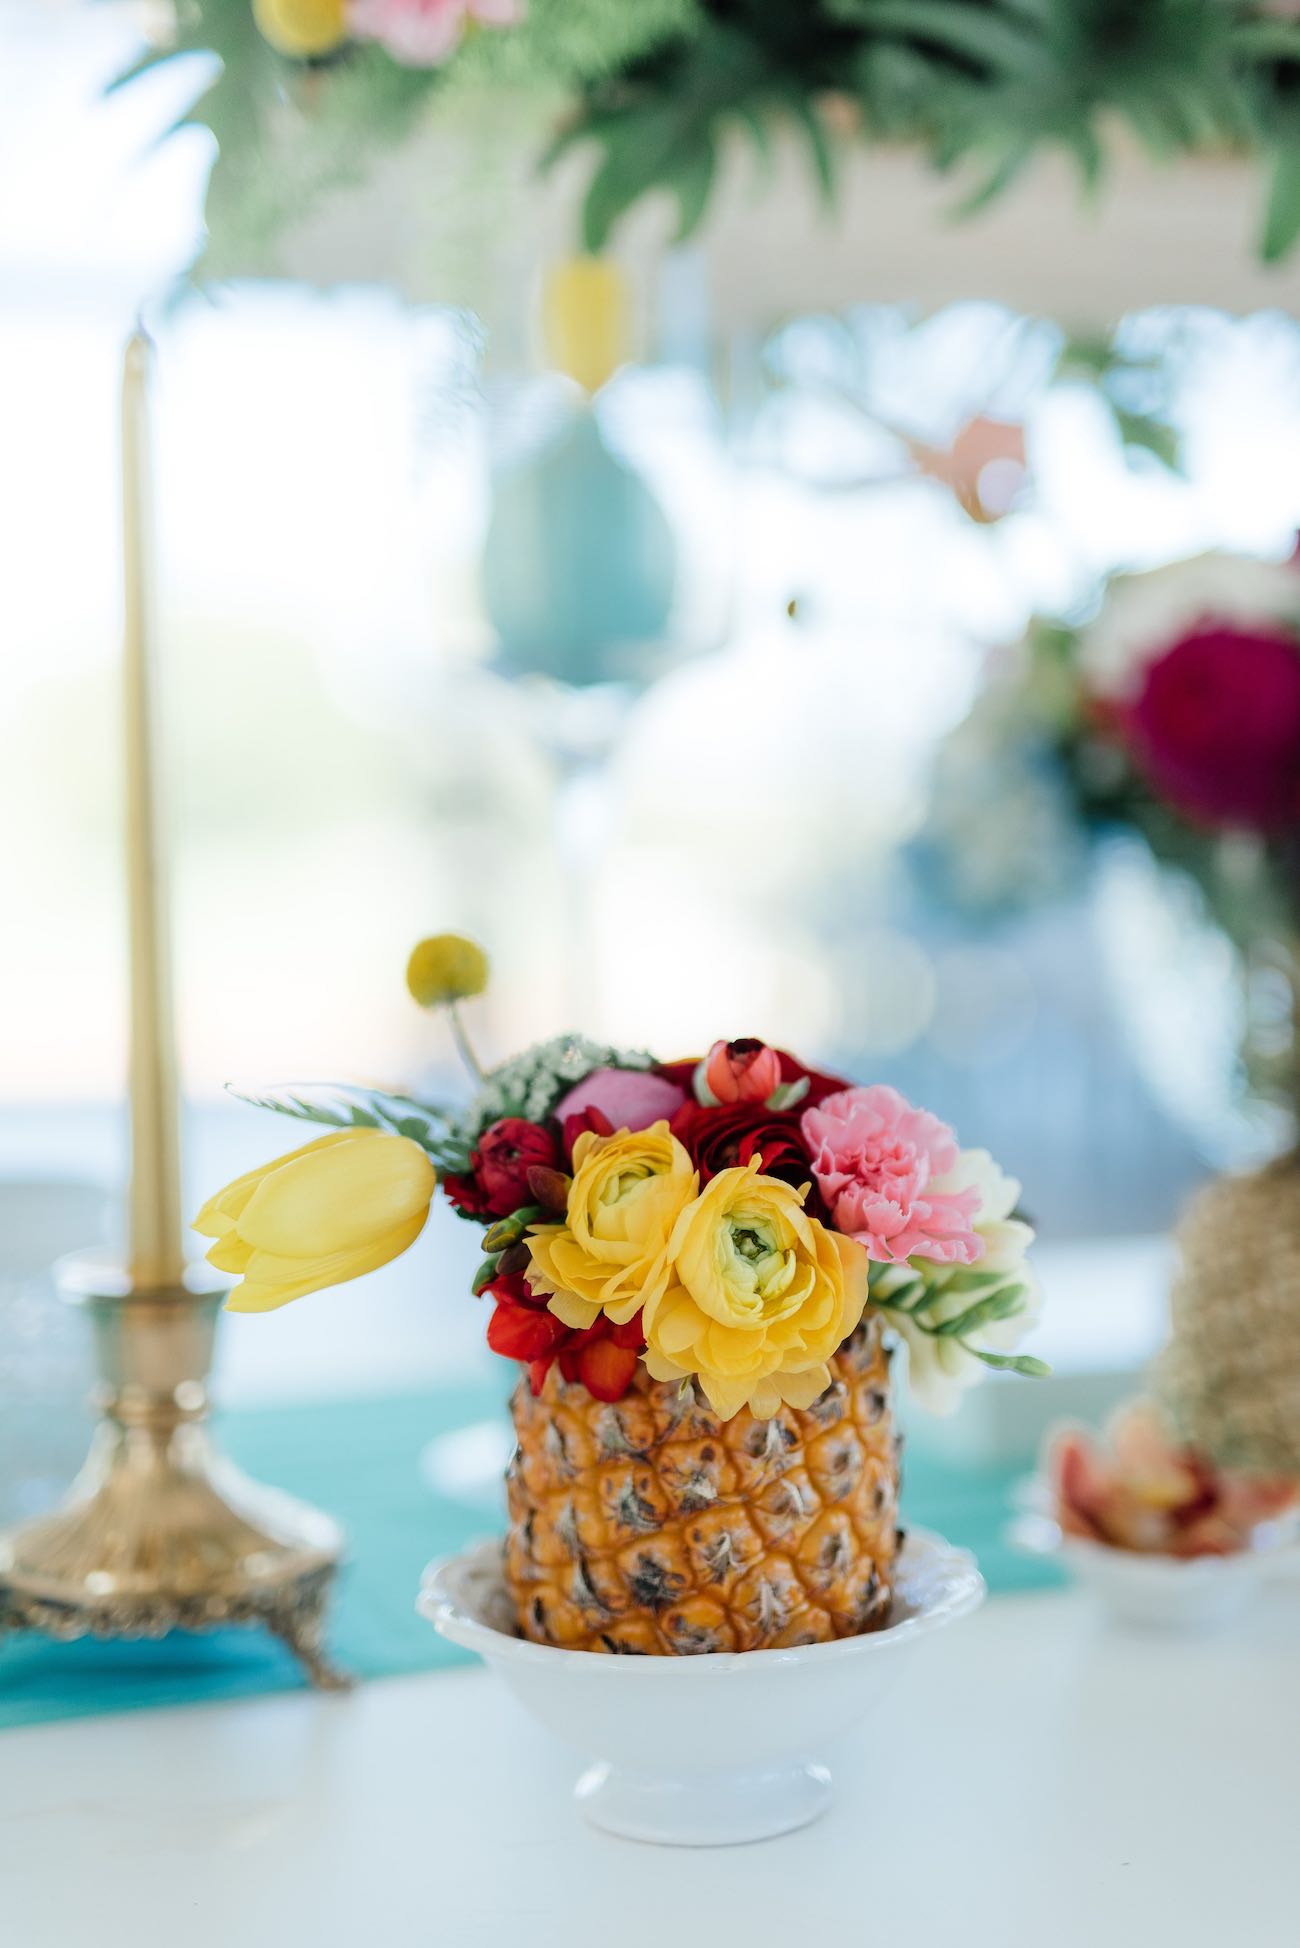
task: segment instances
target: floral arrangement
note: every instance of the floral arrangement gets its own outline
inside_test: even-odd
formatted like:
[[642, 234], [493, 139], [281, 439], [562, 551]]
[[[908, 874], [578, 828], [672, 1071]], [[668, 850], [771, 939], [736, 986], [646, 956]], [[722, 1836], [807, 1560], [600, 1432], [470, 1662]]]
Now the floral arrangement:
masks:
[[[1091, 826], [1137, 826], [1157, 851], [1211, 878], [1210, 855], [1222, 837], [1248, 837], [1288, 855], [1300, 822], [1300, 565], [1210, 553], [1149, 571], [1114, 576], [1094, 617], [1081, 624], [1035, 620], [1020, 646], [996, 659], [980, 701], [946, 747], [938, 782], [940, 831], [954, 847], [965, 828], [973, 848], [981, 845], [978, 812], [967, 796], [977, 772], [989, 766], [1054, 772], [1078, 817]], [[1024, 861], [1007, 859], [990, 897], [1024, 885]]]
[[477, 27], [503, 27], [517, 24], [523, 16], [523, 0], [252, 0], [252, 13], [258, 29], [269, 46], [287, 57], [302, 60], [333, 54], [347, 43], [374, 43], [395, 61], [411, 68], [437, 68], [455, 53], [466, 34]]
[[509, 1402], [518, 1446], [506, 1476], [509, 1522], [500, 1561], [518, 1630], [533, 1641], [571, 1650], [624, 1655], [690, 1655], [833, 1641], [887, 1626], [903, 1533], [897, 1523], [900, 1451], [892, 1414], [891, 1353], [905, 1342], [913, 1391], [941, 1411], [987, 1366], [1040, 1375], [1043, 1363], [1012, 1349], [1036, 1314], [1037, 1290], [1024, 1258], [1033, 1232], [1015, 1212], [1019, 1189], [983, 1151], [960, 1149], [950, 1128], [885, 1086], [858, 1087], [752, 1038], [715, 1042], [704, 1056], [670, 1062], [567, 1035], [482, 1072], [460, 1012], [488, 981], [483, 951], [459, 935], [422, 940], [408, 963], [407, 985], [419, 1004], [442, 1008], [477, 1087], [466, 1109], [339, 1087], [273, 1091], [255, 1101], [332, 1127], [325, 1136], [220, 1190], [195, 1219], [215, 1267], [239, 1277], [227, 1305], [260, 1312], [374, 1269], [408, 1248], [425, 1224], [436, 1187], [482, 1235], [483, 1258], [471, 1285], [488, 1306], [487, 1344], [522, 1370]]
[[1101, 1443], [1083, 1429], [1063, 1429], [1050, 1441], [1044, 1462], [1054, 1514], [1063, 1534], [1121, 1550], [1186, 1559], [1235, 1554], [1252, 1546], [1262, 1526], [1295, 1510], [1300, 1493], [1294, 1476], [1270, 1476], [1217, 1467], [1209, 1458], [1176, 1438], [1159, 1409], [1149, 1401], [1135, 1401], [1115, 1415]]
[[[1113, 577], [1093, 618], [1080, 624], [1036, 621], [1016, 649], [996, 660], [976, 706], [941, 751], [924, 854], [957, 902], [989, 911], [1047, 897], [1074, 887], [1088, 843], [1118, 832], [1136, 833], [1158, 860], [1196, 882], [1208, 917], [1248, 960], [1266, 946], [1293, 976], [1292, 942], [1300, 925], [1300, 564], [1209, 554], [1153, 570]], [[1243, 1050], [1253, 1086], [1293, 1104], [1299, 1099], [1289, 1053]]]
[[[1271, 842], [1300, 825], [1300, 571], [1294, 563], [1279, 564], [1219, 555], [1207, 555], [1143, 574], [1115, 578], [1098, 617], [1078, 634], [1076, 664], [1079, 682], [1079, 776], [1086, 803], [1102, 815], [1130, 807], [1136, 821], [1153, 805], [1200, 833], [1246, 832]], [[1042, 649], [1068, 663], [1071, 641], [1047, 633]]]
[[1257, 155], [1270, 177], [1260, 251], [1279, 258], [1300, 233], [1300, 155], [1291, 98], [1300, 42], [1292, 0], [1153, 0], [1123, 8], [1092, 0], [806, 0], [473, 0], [174, 0], [168, 36], [131, 73], [197, 50], [215, 52], [221, 64], [185, 120], [210, 127], [220, 145], [206, 212], [217, 250], [235, 232], [264, 238], [301, 213], [321, 190], [354, 174], [368, 151], [399, 141], [421, 113], [462, 85], [528, 89], [560, 114], [553, 152], [581, 141], [596, 155], [582, 218], [586, 247], [599, 250], [622, 215], [648, 193], [665, 190], [676, 199], [682, 235], [702, 221], [725, 140], [740, 131], [765, 151], [775, 124], [801, 131], [818, 181], [829, 194], [840, 141], [914, 141], [939, 169], [968, 171], [968, 211], [1001, 193], [1044, 147], [1065, 151], [1090, 187], [1100, 179], [1113, 126], [1126, 123], [1155, 156], [1228, 148]]
[[642, 1365], [653, 1380], [696, 1386], [719, 1420], [811, 1407], [831, 1384], [830, 1361], [871, 1311], [907, 1343], [912, 1390], [941, 1411], [986, 1367], [1040, 1375], [1043, 1363], [1011, 1349], [1036, 1316], [1037, 1290], [1024, 1258], [1033, 1233], [1016, 1211], [1019, 1188], [983, 1150], [961, 1148], [945, 1123], [884, 1085], [856, 1086], [753, 1039], [717, 1041], [703, 1058], [666, 1062], [570, 1036], [541, 1045], [483, 1074], [466, 1035], [459, 1004], [487, 984], [486, 960], [474, 943], [449, 934], [423, 941], [411, 957], [407, 983], [420, 1004], [443, 1007], [478, 1087], [463, 1111], [382, 1093], [333, 1087], [275, 1092], [249, 1100], [332, 1127], [328, 1134], [227, 1186], [202, 1208], [195, 1227], [212, 1241], [210, 1262], [240, 1279], [227, 1302], [236, 1311], [264, 1311], [376, 1268], [409, 1247], [423, 1227], [437, 1186], [462, 1217], [484, 1228], [484, 1256], [472, 1289], [491, 1304], [486, 1337], [494, 1351], [525, 1366], [535, 1396], [553, 1367], [600, 1402], [620, 1401]]

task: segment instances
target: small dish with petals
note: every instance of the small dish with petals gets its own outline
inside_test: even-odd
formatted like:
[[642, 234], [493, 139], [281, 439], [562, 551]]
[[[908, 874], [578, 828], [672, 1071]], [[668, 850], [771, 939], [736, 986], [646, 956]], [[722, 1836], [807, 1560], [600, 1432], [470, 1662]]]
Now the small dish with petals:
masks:
[[1101, 1441], [1082, 1428], [1063, 1427], [1048, 1436], [1040, 1472], [1021, 1492], [1022, 1512], [1010, 1530], [1010, 1540], [1028, 1554], [1057, 1557], [1115, 1615], [1131, 1623], [1168, 1628], [1201, 1628], [1239, 1615], [1265, 1581], [1293, 1565], [1297, 1557], [1298, 1485], [1289, 1479], [1222, 1468], [1177, 1438], [1151, 1401], [1131, 1401], [1114, 1416]]

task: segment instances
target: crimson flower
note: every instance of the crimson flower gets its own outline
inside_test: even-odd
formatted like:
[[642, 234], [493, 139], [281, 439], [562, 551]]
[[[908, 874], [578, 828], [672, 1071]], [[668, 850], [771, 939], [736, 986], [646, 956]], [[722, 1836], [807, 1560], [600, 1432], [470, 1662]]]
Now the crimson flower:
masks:
[[547, 1310], [545, 1297], [533, 1293], [523, 1273], [499, 1274], [485, 1290], [496, 1302], [487, 1331], [487, 1343], [494, 1352], [528, 1366], [531, 1390], [539, 1395], [550, 1367], [558, 1359], [565, 1380], [583, 1384], [596, 1399], [613, 1402], [626, 1394], [645, 1344], [640, 1311], [623, 1326], [614, 1325], [604, 1316], [586, 1330], [571, 1329]]
[[563, 1115], [561, 1120], [562, 1144], [566, 1158], [571, 1162], [574, 1146], [579, 1136], [588, 1131], [600, 1136], [608, 1136], [614, 1133], [614, 1126], [602, 1110], [590, 1105], [580, 1110]]
[[[569, 1344], [561, 1348], [558, 1355], [561, 1371], [566, 1381], [582, 1383], [596, 1399], [612, 1402], [622, 1398], [630, 1385], [645, 1344], [640, 1311], [621, 1327], [603, 1317], [587, 1330], [572, 1333]], [[530, 1383], [535, 1394], [539, 1391], [547, 1369], [544, 1365], [541, 1374], [530, 1368]]]
[[1217, 621], [1191, 632], [1144, 668], [1141, 688], [1120, 719], [1135, 763], [1156, 793], [1190, 818], [1210, 826], [1272, 831], [1300, 820], [1300, 646], [1289, 636]]
[[490, 1126], [480, 1138], [467, 1175], [443, 1177], [442, 1187], [452, 1205], [465, 1215], [490, 1219], [505, 1217], [533, 1201], [528, 1180], [529, 1169], [537, 1166], [553, 1168], [562, 1162], [558, 1138], [552, 1128], [520, 1118], [504, 1118]]
[[[801, 1106], [792, 1111], [771, 1111], [752, 1101], [709, 1107], [688, 1103], [672, 1121], [672, 1132], [685, 1147], [699, 1171], [703, 1185], [724, 1169], [747, 1165], [755, 1155], [761, 1157], [763, 1174], [782, 1179], [797, 1188], [812, 1182], [811, 1159], [800, 1128]], [[814, 1184], [804, 1205], [810, 1214], [825, 1220], [824, 1206]]]
[[532, 1366], [536, 1362], [544, 1362], [543, 1370], [572, 1336], [572, 1331], [546, 1309], [520, 1304], [511, 1298], [499, 1298], [487, 1328], [487, 1343], [493, 1351], [503, 1356]]

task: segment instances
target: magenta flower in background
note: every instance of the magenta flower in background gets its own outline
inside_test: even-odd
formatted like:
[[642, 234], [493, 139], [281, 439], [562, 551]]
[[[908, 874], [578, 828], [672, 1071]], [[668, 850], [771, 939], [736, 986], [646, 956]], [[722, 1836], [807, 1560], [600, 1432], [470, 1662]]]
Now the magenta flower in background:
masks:
[[1139, 686], [1119, 718], [1134, 759], [1154, 791], [1189, 817], [1211, 825], [1270, 831], [1300, 819], [1300, 647], [1290, 636], [1231, 623], [1207, 622], [1182, 638], [1143, 669]]
[[498, 27], [514, 25], [524, 16], [523, 0], [353, 0], [349, 12], [349, 28], [357, 38], [371, 40], [382, 46], [396, 60], [411, 67], [430, 67], [442, 64], [455, 51], [469, 23]]
[[970, 1265], [983, 1255], [986, 1243], [974, 1228], [982, 1203], [978, 1184], [945, 1181], [958, 1167], [960, 1154], [952, 1128], [928, 1112], [913, 1107], [899, 1092], [885, 1085], [845, 1089], [804, 1112], [800, 1126], [811, 1155], [813, 1174], [836, 1227], [861, 1242], [872, 1259], [884, 1263], [919, 1256], [947, 1264]]

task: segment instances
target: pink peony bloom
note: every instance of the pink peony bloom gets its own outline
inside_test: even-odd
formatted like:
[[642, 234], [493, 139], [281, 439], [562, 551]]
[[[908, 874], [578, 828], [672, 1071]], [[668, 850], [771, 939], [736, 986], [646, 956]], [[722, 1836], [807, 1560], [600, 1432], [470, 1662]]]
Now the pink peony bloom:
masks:
[[378, 42], [396, 60], [411, 67], [432, 67], [442, 64], [454, 52], [470, 22], [499, 27], [513, 25], [523, 17], [523, 0], [351, 0], [347, 20], [353, 36]]
[[765, 1103], [782, 1082], [781, 1063], [779, 1053], [755, 1038], [744, 1038], [733, 1042], [719, 1041], [713, 1044], [703, 1065], [704, 1081], [717, 1104], [730, 1104], [742, 1101]]
[[569, 1118], [594, 1110], [606, 1119], [612, 1130], [641, 1130], [661, 1120], [671, 1120], [686, 1101], [685, 1092], [675, 1083], [651, 1071], [605, 1068], [594, 1071], [567, 1093], [553, 1111], [563, 1127]]
[[811, 1155], [814, 1176], [837, 1229], [862, 1243], [873, 1260], [886, 1263], [919, 1256], [947, 1264], [970, 1265], [983, 1255], [986, 1243], [974, 1228], [982, 1203], [978, 1184], [946, 1186], [944, 1179], [957, 1168], [960, 1154], [951, 1128], [929, 1113], [915, 1108], [893, 1087], [876, 1085], [845, 1089], [804, 1112], [800, 1125]]

